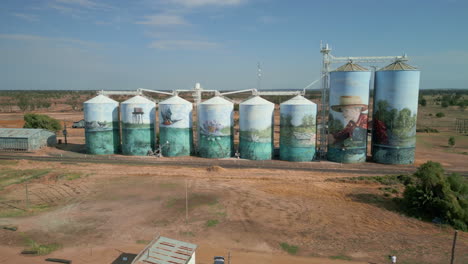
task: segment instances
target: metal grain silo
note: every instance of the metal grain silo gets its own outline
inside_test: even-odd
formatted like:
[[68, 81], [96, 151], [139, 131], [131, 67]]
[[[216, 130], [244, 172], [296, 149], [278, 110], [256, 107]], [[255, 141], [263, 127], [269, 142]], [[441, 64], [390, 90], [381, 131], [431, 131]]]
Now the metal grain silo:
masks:
[[242, 158], [254, 160], [268, 160], [272, 159], [274, 148], [273, 134], [274, 122], [274, 103], [268, 101], [258, 96], [253, 97], [248, 99], [241, 103], [239, 109], [239, 128], [240, 132], [239, 143], [239, 147], [240, 157]]
[[216, 96], [198, 105], [198, 149], [200, 157], [211, 158], [228, 158], [232, 156], [233, 152], [233, 127], [234, 123], [233, 118], [233, 103], [219, 96]]
[[331, 161], [343, 163], [353, 163], [366, 162], [367, 136], [369, 89], [371, 74], [369, 70], [351, 62], [342, 66], [330, 73], [330, 112], [328, 126], [328, 147], [327, 158]]
[[280, 104], [280, 159], [290, 161], [310, 161], [314, 158], [316, 150], [316, 127], [317, 105], [302, 96], [299, 95], [291, 99]]
[[154, 149], [155, 145], [155, 109], [156, 105], [153, 101], [141, 96], [135, 96], [121, 103], [122, 136], [122, 153], [125, 155], [147, 155], [148, 151]]
[[414, 159], [416, 139], [416, 126], [418, 102], [420, 71], [413, 67], [402, 62], [397, 61], [377, 71], [375, 77], [375, 89], [373, 115], [372, 153], [374, 161], [379, 163], [394, 164], [410, 164], [414, 163]]
[[92, 154], [114, 154], [119, 152], [120, 148], [119, 123], [119, 116], [118, 111], [119, 103], [103, 95], [99, 95], [83, 103], [84, 104], [85, 134], [85, 141], [87, 153]]
[[192, 117], [192, 111], [193, 107], [192, 103], [177, 96], [172, 97], [159, 103], [159, 140], [163, 156], [173, 157], [174, 156], [189, 156], [193, 151], [193, 140]]

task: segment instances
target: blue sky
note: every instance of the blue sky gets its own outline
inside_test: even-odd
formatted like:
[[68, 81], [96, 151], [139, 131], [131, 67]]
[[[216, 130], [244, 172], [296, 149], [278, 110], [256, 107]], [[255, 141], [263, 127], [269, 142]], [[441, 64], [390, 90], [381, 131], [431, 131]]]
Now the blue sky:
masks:
[[262, 89], [301, 89], [319, 77], [321, 64], [320, 41], [331, 43], [334, 56], [379, 56], [409, 54], [412, 64], [421, 69], [421, 88], [468, 88], [468, 1], [462, 0], [351, 1], [271, 0], [118, 0], [111, 1], [84, 0], [1, 0], [0, 5], [0, 89], [134, 89], [138, 88], [159, 89], [189, 89], [198, 81], [207, 89], [245, 89], [255, 87], [257, 62], [261, 62], [263, 71]]

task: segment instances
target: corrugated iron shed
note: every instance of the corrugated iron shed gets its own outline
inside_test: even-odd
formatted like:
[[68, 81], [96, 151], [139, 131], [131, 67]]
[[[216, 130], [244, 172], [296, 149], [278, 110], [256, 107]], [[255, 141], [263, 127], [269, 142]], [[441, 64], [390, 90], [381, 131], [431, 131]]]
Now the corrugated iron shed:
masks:
[[194, 256], [197, 245], [168, 238], [161, 236], [151, 242], [135, 259], [131, 264], [179, 264], [196, 263], [193, 261], [191, 261]]
[[0, 137], [2, 138], [6, 137], [7, 138], [28, 138], [36, 136], [40, 134], [42, 130], [43, 129], [36, 129], [16, 128], [0, 128]]
[[0, 150], [15, 151], [27, 151], [40, 149], [41, 147], [48, 146], [52, 146], [56, 144], [56, 137], [55, 133], [42, 129], [11, 128], [0, 128]]

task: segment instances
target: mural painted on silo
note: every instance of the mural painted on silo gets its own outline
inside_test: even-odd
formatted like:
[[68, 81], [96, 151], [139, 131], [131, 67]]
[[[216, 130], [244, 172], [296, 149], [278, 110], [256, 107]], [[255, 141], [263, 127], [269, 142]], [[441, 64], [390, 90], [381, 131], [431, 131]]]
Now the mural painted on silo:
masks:
[[102, 95], [100, 95], [84, 103], [85, 134], [85, 141], [87, 153], [92, 154], [105, 155], [118, 153], [120, 150], [120, 141], [118, 117], [118, 102]]
[[268, 160], [272, 159], [274, 148], [273, 136], [274, 110], [274, 104], [260, 97], [253, 97], [240, 104], [239, 113], [239, 127], [240, 131], [239, 146], [240, 157], [245, 159], [258, 160]]
[[280, 159], [290, 161], [309, 161], [314, 160], [316, 143], [316, 120], [317, 106], [301, 96], [300, 101], [294, 104], [289, 104], [288, 101], [281, 104], [280, 111]]
[[220, 97], [215, 97], [199, 105], [198, 125], [199, 135], [198, 149], [200, 157], [211, 158], [230, 158], [233, 154], [233, 104], [230, 102]]
[[193, 151], [192, 107], [192, 104], [189, 102], [179, 97], [173, 97], [165, 101], [164, 101], [159, 104], [159, 140], [163, 156], [171, 157], [176, 156], [189, 156]]
[[149, 151], [153, 151], [155, 146], [155, 103], [141, 96], [135, 96], [121, 104], [122, 126], [122, 153], [125, 155], [147, 155]]
[[344, 163], [354, 163], [365, 162], [366, 158], [368, 119], [368, 107], [370, 72], [361, 71], [357, 72], [331, 72], [330, 107], [330, 111], [328, 127], [329, 132], [328, 139], [328, 149], [327, 156], [329, 160]]
[[416, 128], [420, 71], [378, 71], [376, 74], [376, 85], [375, 102], [373, 118], [373, 126], [372, 149], [373, 160], [380, 163], [393, 164], [410, 164], [414, 163], [415, 148], [416, 142]]

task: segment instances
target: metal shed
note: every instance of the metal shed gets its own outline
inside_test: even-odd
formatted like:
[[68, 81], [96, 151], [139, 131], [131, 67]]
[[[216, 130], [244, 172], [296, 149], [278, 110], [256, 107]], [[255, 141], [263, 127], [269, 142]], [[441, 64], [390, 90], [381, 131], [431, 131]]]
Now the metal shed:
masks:
[[42, 129], [35, 129], [13, 128], [0, 128], [0, 151], [30, 151], [37, 150], [45, 146], [54, 146], [57, 142], [55, 133]]
[[167, 237], [159, 236], [147, 245], [138, 255], [133, 261], [132, 264], [195, 264], [195, 252], [197, 245], [168, 238]]

